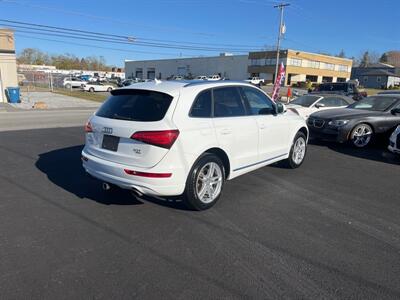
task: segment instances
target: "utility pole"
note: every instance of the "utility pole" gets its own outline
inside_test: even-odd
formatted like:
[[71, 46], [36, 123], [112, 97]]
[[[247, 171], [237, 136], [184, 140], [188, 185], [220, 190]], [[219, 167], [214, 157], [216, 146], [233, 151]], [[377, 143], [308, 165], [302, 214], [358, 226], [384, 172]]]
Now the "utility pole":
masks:
[[283, 16], [284, 8], [290, 5], [289, 3], [281, 3], [279, 4], [274, 6], [274, 8], [279, 8], [280, 10], [280, 22], [278, 32], [277, 48], [276, 61], [275, 76], [274, 80], [275, 82], [278, 74], [279, 61], [280, 51], [280, 45], [283, 33]]

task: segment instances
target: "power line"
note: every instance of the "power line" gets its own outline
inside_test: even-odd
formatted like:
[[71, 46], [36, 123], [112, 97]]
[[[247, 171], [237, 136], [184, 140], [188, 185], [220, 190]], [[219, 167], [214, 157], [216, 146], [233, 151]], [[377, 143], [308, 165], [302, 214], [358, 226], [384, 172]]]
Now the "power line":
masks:
[[176, 41], [157, 39], [152, 39], [139, 37], [135, 36], [119, 35], [106, 33], [102, 33], [84, 30], [61, 27], [52, 26], [40, 24], [24, 22], [6, 19], [0, 19], [0, 21], [14, 24], [34, 26], [35, 27], [46, 28], [53, 29], [61, 31], [67, 31], [85, 34], [96, 35], [106, 36], [129, 40], [133, 41], [134, 40], [138, 40], [156, 42], [177, 43], [177, 44], [200, 45], [206, 45], [223, 46], [245, 48], [256, 48], [260, 46], [253, 46], [255, 45], [244, 46], [241, 44], [226, 44], [204, 43], [192, 42]]
[[[162, 43], [142, 41], [131, 37], [118, 35], [106, 34], [99, 32], [88, 31], [73, 29], [62, 27], [58, 27], [45, 25], [0, 19], [0, 21], [8, 23], [6, 24], [2, 23], [1, 25], [11, 27], [17, 31], [24, 32], [17, 29], [20, 28], [34, 30], [34, 32], [23, 31], [26, 33], [39, 34], [44, 35], [46, 31], [46, 35], [55, 36], [78, 39], [88, 39], [88, 40], [131, 45], [175, 49], [195, 50], [208, 51], [219, 51], [223, 52], [225, 51], [241, 53], [251, 51], [253, 49], [248, 46], [240, 46], [244, 48], [222, 48], [201, 46], [197, 46], [180, 44]], [[16, 25], [14, 24], [23, 24], [29, 26]]]
[[[101, 49], [116, 51], [132, 53], [150, 54], [165, 55], [176, 56], [176, 54], [169, 53], [163, 52], [153, 52], [136, 50], [132, 50], [117, 48], [108, 47], [96, 46], [96, 48]], [[78, 43], [67, 41], [56, 40], [52, 39], [42, 38], [29, 36], [17, 33], [16, 36], [24, 38], [38, 40], [54, 42], [79, 46], [93, 48], [93, 45], [87, 44]], [[185, 57], [189, 57], [189, 55], [184, 55]], [[195, 56], [197, 55], [192, 55]]]

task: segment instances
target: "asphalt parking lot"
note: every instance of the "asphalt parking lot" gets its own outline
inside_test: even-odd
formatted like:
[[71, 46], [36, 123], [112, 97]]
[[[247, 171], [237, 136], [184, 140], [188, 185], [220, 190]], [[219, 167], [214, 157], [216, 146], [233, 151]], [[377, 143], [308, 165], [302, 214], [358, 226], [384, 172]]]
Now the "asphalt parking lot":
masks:
[[379, 147], [359, 151], [332, 144], [310, 144], [307, 160], [299, 170], [289, 170], [274, 166], [266, 167], [231, 181], [225, 187], [223, 198], [212, 210], [201, 212], [187, 211], [180, 202], [151, 199], [135, 199], [127, 192], [121, 191], [110, 196], [101, 191], [100, 183], [86, 176], [81, 166], [80, 155], [83, 139], [82, 127], [0, 132], [0, 189], [2, 193], [0, 204], [0, 289], [2, 299], [129, 299], [136, 298], [159, 299], [232, 299], [236, 298], [263, 299], [293, 298], [310, 299], [340, 298], [345, 299], [400, 299], [400, 159]]

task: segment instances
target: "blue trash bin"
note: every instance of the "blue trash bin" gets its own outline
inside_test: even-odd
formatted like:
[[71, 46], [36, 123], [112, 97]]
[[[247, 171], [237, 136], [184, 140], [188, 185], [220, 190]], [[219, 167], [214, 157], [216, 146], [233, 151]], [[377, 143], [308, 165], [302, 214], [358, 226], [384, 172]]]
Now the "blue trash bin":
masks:
[[8, 101], [11, 103], [19, 103], [20, 101], [20, 88], [18, 87], [8, 87], [7, 89]]

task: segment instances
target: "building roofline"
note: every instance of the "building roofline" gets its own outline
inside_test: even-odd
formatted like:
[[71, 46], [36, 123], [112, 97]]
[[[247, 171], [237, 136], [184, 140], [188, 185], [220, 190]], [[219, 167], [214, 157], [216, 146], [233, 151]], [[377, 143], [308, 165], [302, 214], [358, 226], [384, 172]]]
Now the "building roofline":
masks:
[[[289, 52], [287, 51], [299, 52], [314, 55], [323, 56], [329, 58], [334, 58], [343, 60], [352, 61], [352, 59], [347, 58], [343, 58], [332, 55], [320, 54], [321, 53], [310, 52], [301, 50], [297, 50], [288, 48], [286, 49], [281, 49], [280, 52], [285, 51]], [[276, 52], [276, 50], [265, 50], [261, 51], [252, 51], [248, 53], [254, 53], [271, 52]]]
[[125, 62], [150, 62], [148, 61], [156, 62], [161, 61], [176, 60], [195, 59], [203, 59], [208, 58], [206, 59], [213, 58], [222, 58], [241, 57], [248, 57], [248, 54], [242, 54], [238, 55], [227, 55], [209, 56], [191, 57], [187, 57], [169, 58], [157, 59], [139, 60], [125, 60]]

